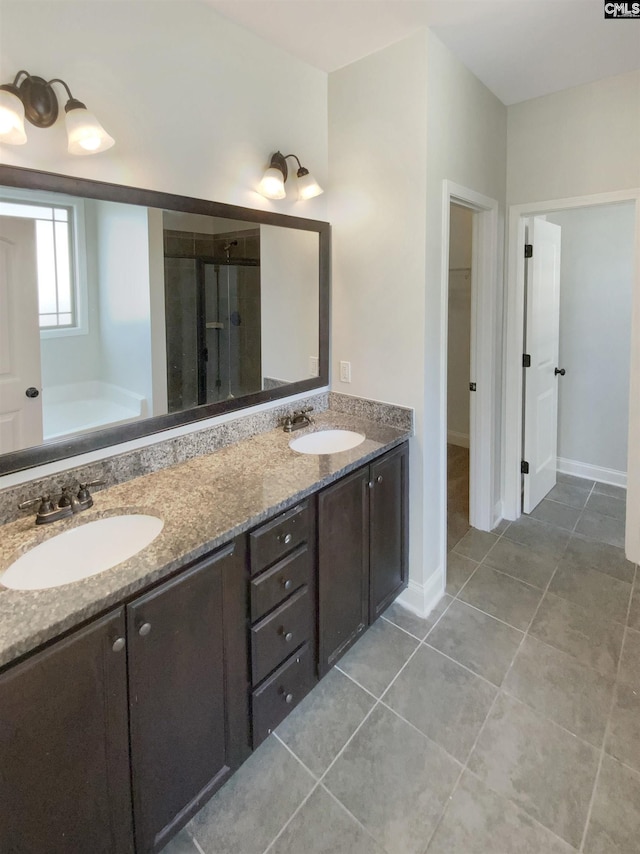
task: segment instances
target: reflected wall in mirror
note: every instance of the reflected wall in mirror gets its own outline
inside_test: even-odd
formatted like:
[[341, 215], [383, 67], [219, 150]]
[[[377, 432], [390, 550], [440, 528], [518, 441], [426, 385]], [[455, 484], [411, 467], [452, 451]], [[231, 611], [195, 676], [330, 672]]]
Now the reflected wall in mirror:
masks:
[[312, 221], [0, 166], [0, 473], [145, 435], [183, 423], [325, 385], [328, 372], [328, 224]]

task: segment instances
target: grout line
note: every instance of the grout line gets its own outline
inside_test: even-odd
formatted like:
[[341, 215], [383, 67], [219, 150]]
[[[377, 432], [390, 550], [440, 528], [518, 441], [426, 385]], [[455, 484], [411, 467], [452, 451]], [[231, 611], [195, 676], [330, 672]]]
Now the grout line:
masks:
[[200, 854], [205, 854], [204, 850], [203, 850], [195, 836], [192, 834], [187, 830], [187, 833], [194, 845], [194, 846]]
[[[507, 627], [520, 633], [523, 633], [527, 630], [518, 628], [502, 619], [495, 616], [485, 611], [479, 607], [463, 599], [459, 599], [456, 595], [456, 600], [462, 604], [498, 622]], [[461, 592], [465, 588], [461, 588]]]
[[377, 839], [355, 815], [322, 783], [318, 786], [346, 813], [377, 846], [383, 850], [386, 850], [379, 839]]
[[275, 730], [271, 733], [277, 741], [281, 744], [310, 775], [317, 784], [319, 779], [318, 775], [311, 770], [293, 750], [293, 749], [289, 747], [283, 739], [279, 736]]
[[276, 835], [271, 841], [268, 846], [264, 849], [263, 854], [267, 854], [273, 847], [273, 846], [305, 805], [319, 786], [318, 780], [316, 781], [309, 792], [304, 798], [289, 818], [284, 824]]
[[499, 690], [500, 687], [469, 667], [431, 644], [426, 639], [422, 643], [423, 646], [441, 655], [450, 661], [484, 682], [495, 690]]
[[423, 851], [423, 854], [427, 854], [429, 848], [453, 798], [461, 780], [465, 772], [468, 768], [469, 761], [474, 752], [479, 740], [488, 720], [492, 713], [500, 693], [500, 689], [498, 689], [481, 726], [462, 766], [461, 770], [447, 801], [438, 819]]
[[[617, 697], [620, 671], [621, 667], [626, 637], [626, 626], [623, 635], [623, 639], [616, 671], [615, 682], [610, 703], [600, 755], [586, 817], [586, 819], [579, 851], [584, 851], [584, 846], [586, 842], [588, 830], [590, 825], [591, 817], [599, 782], [600, 775], [606, 752], [606, 746], [611, 724], [612, 715]], [[632, 594], [638, 574], [638, 570], [636, 565], [634, 581], [632, 585]], [[627, 613], [627, 621], [629, 614], [629, 610], [631, 606], [631, 596], [630, 598]]]
[[384, 616], [384, 614], [380, 616], [380, 618], [394, 627], [402, 631], [413, 639], [420, 642], [421, 638], [403, 627], [399, 625], [389, 618]]
[[[447, 611], [454, 600], [453, 596], [445, 591], [441, 598], [431, 611], [430, 614], [434, 611], [443, 600], [446, 595], [451, 601], [447, 603], [443, 611], [429, 628], [424, 636], [422, 637], [417, 636], [400, 626], [391, 619], [381, 614], [382, 618], [391, 623], [394, 627], [399, 628], [421, 643], [435, 627]], [[428, 617], [422, 619], [428, 620]]]
[[545, 588], [534, 585], [531, 583], [523, 580], [513, 575], [505, 569], [499, 568], [483, 561], [480, 566], [506, 576], [513, 580], [518, 582], [528, 588], [542, 593]]

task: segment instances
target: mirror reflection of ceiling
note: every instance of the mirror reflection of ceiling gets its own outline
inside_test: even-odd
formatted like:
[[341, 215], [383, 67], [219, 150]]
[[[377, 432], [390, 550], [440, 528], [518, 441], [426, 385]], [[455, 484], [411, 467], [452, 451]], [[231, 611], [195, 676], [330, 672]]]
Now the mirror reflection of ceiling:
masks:
[[262, 391], [281, 388], [318, 375], [319, 343], [319, 232], [45, 192], [1, 188], [0, 193], [0, 453], [4, 454], [156, 416], [182, 412], [221, 401], [238, 401]]

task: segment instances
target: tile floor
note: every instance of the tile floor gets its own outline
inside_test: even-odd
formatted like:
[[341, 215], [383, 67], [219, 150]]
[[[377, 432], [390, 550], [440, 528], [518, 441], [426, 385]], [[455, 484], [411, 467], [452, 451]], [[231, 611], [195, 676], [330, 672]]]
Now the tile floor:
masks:
[[561, 475], [558, 485], [533, 515], [488, 534], [471, 529], [457, 539], [450, 554], [447, 593], [428, 619], [419, 619], [395, 603], [166, 849], [163, 854], [451, 854], [636, 854], [640, 851], [640, 574], [621, 552], [623, 492]]

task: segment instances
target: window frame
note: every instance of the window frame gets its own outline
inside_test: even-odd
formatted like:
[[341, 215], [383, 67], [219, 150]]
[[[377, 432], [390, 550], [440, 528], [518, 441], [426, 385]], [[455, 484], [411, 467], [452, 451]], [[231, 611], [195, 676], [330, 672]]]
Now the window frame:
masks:
[[70, 262], [73, 272], [73, 301], [75, 308], [75, 324], [68, 326], [39, 327], [40, 340], [85, 335], [89, 334], [88, 316], [89, 312], [89, 294], [87, 268], [85, 208], [84, 199], [45, 191], [38, 192], [13, 188], [0, 188], [0, 201], [5, 202], [28, 203], [55, 208], [67, 208], [70, 212], [69, 220], [71, 236]]

